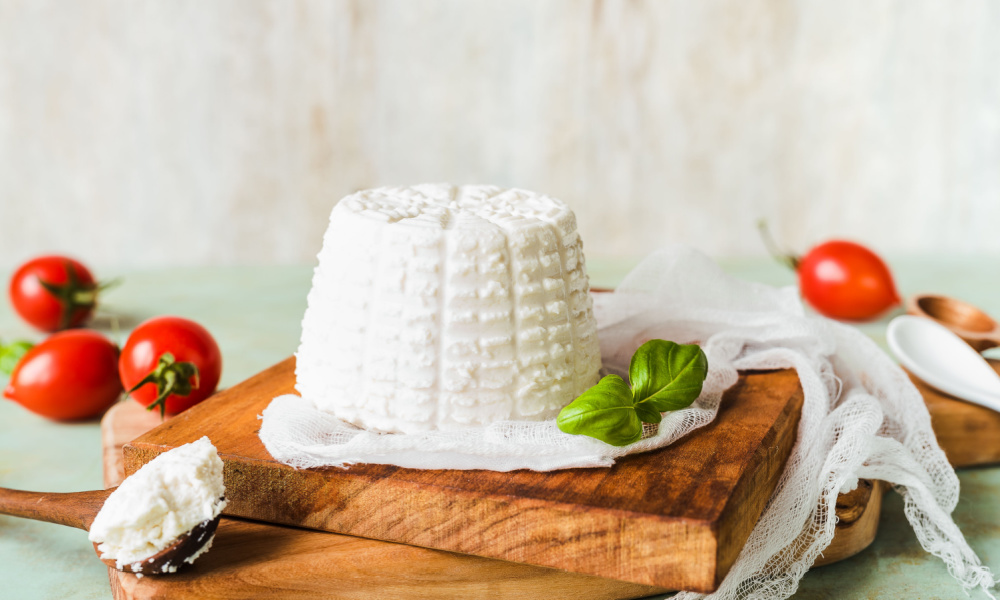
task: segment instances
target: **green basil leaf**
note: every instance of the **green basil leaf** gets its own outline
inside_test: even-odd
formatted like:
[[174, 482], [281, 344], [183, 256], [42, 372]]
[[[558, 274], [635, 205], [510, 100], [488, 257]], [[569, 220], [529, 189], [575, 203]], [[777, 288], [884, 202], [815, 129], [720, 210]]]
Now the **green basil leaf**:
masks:
[[10, 376], [20, 359], [35, 345], [26, 341], [20, 340], [7, 344], [0, 347], [0, 372]]
[[663, 419], [661, 414], [650, 402], [645, 402], [643, 403], [635, 404], [635, 408], [637, 415], [642, 422], [649, 423], [658, 423]]
[[562, 409], [557, 418], [557, 424], [560, 430], [569, 434], [586, 435], [616, 446], [624, 446], [640, 440], [642, 435], [642, 424], [633, 405], [631, 390], [621, 377], [613, 374], [601, 379], [598, 383]]
[[698, 345], [681, 345], [668, 341], [655, 339], [646, 342], [633, 355], [629, 369], [634, 404], [648, 404], [658, 412], [677, 410], [687, 407], [700, 395], [707, 374], [708, 364], [706, 356]]

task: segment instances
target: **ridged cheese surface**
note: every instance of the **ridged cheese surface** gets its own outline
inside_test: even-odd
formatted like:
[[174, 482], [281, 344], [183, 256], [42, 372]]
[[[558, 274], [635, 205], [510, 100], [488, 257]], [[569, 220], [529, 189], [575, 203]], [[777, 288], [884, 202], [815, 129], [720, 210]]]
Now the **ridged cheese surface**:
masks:
[[437, 184], [362, 191], [345, 198], [333, 209], [310, 292], [297, 359], [297, 388], [301, 395], [344, 420], [370, 430], [406, 433], [467, 428], [505, 419], [548, 419], [598, 380], [600, 355], [581, 243], [572, 211], [558, 200], [523, 190]]

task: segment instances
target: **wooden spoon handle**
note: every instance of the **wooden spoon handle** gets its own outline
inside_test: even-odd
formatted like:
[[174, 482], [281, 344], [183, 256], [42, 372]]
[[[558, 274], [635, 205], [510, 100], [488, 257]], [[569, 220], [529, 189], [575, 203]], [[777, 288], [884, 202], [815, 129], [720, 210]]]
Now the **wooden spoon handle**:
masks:
[[0, 488], [0, 514], [59, 524], [85, 530], [89, 530], [91, 524], [112, 490], [103, 490], [69, 493], [34, 492]]

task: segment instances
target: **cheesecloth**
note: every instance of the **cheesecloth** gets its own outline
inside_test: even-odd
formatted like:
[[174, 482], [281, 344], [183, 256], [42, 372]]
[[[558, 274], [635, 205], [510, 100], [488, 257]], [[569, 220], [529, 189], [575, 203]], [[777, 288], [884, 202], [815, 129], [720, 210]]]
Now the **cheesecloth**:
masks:
[[[967, 589], [991, 589], [995, 580], [987, 567], [983, 566], [950, 516], [958, 501], [960, 483], [935, 438], [923, 399], [902, 370], [869, 339], [855, 328], [820, 317], [806, 315], [793, 287], [781, 289], [728, 277], [710, 258], [686, 246], [673, 246], [654, 253], [632, 271], [614, 293], [596, 295], [594, 302], [605, 371], [625, 375], [633, 351], [647, 339], [660, 338], [682, 343], [701, 343], [710, 367], [700, 398], [687, 409], [665, 414], [658, 428], [648, 426], [643, 440], [626, 447], [614, 447], [588, 437], [563, 434], [553, 420], [538, 422], [499, 422], [474, 430], [412, 434], [377, 434], [361, 430], [315, 408], [312, 403], [292, 394], [275, 398], [263, 413], [260, 439], [277, 461], [299, 468], [375, 463], [427, 469], [549, 470], [578, 467], [607, 467], [620, 456], [661, 447], [714, 420], [723, 392], [738, 380], [737, 370], [795, 368], [805, 396], [797, 440], [774, 494], [732, 569], [711, 598], [785, 598], [794, 593], [799, 580], [833, 539], [836, 523], [835, 504], [838, 494], [855, 488], [860, 477], [889, 482], [904, 499], [904, 511], [923, 548], [944, 560], [950, 573]], [[676, 597], [687, 600], [704, 596], [683, 591]]]

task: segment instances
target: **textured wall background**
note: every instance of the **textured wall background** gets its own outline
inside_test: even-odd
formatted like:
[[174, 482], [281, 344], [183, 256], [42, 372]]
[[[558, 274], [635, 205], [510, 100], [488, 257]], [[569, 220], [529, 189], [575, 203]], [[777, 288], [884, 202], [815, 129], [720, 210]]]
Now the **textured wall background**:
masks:
[[863, 239], [887, 254], [1000, 253], [1000, 3], [909, 1], [514, 1], [102, 1], [59, 2], [0, 0], [0, 266], [44, 250], [67, 250], [98, 264], [134, 265], [310, 262], [317, 251], [330, 208], [345, 193], [375, 185], [443, 180], [514, 185], [552, 193], [576, 208], [588, 255], [633, 257], [672, 240], [693, 243], [718, 256], [763, 253], [753, 222], [766, 215], [781, 238], [798, 248], [834, 235]]

